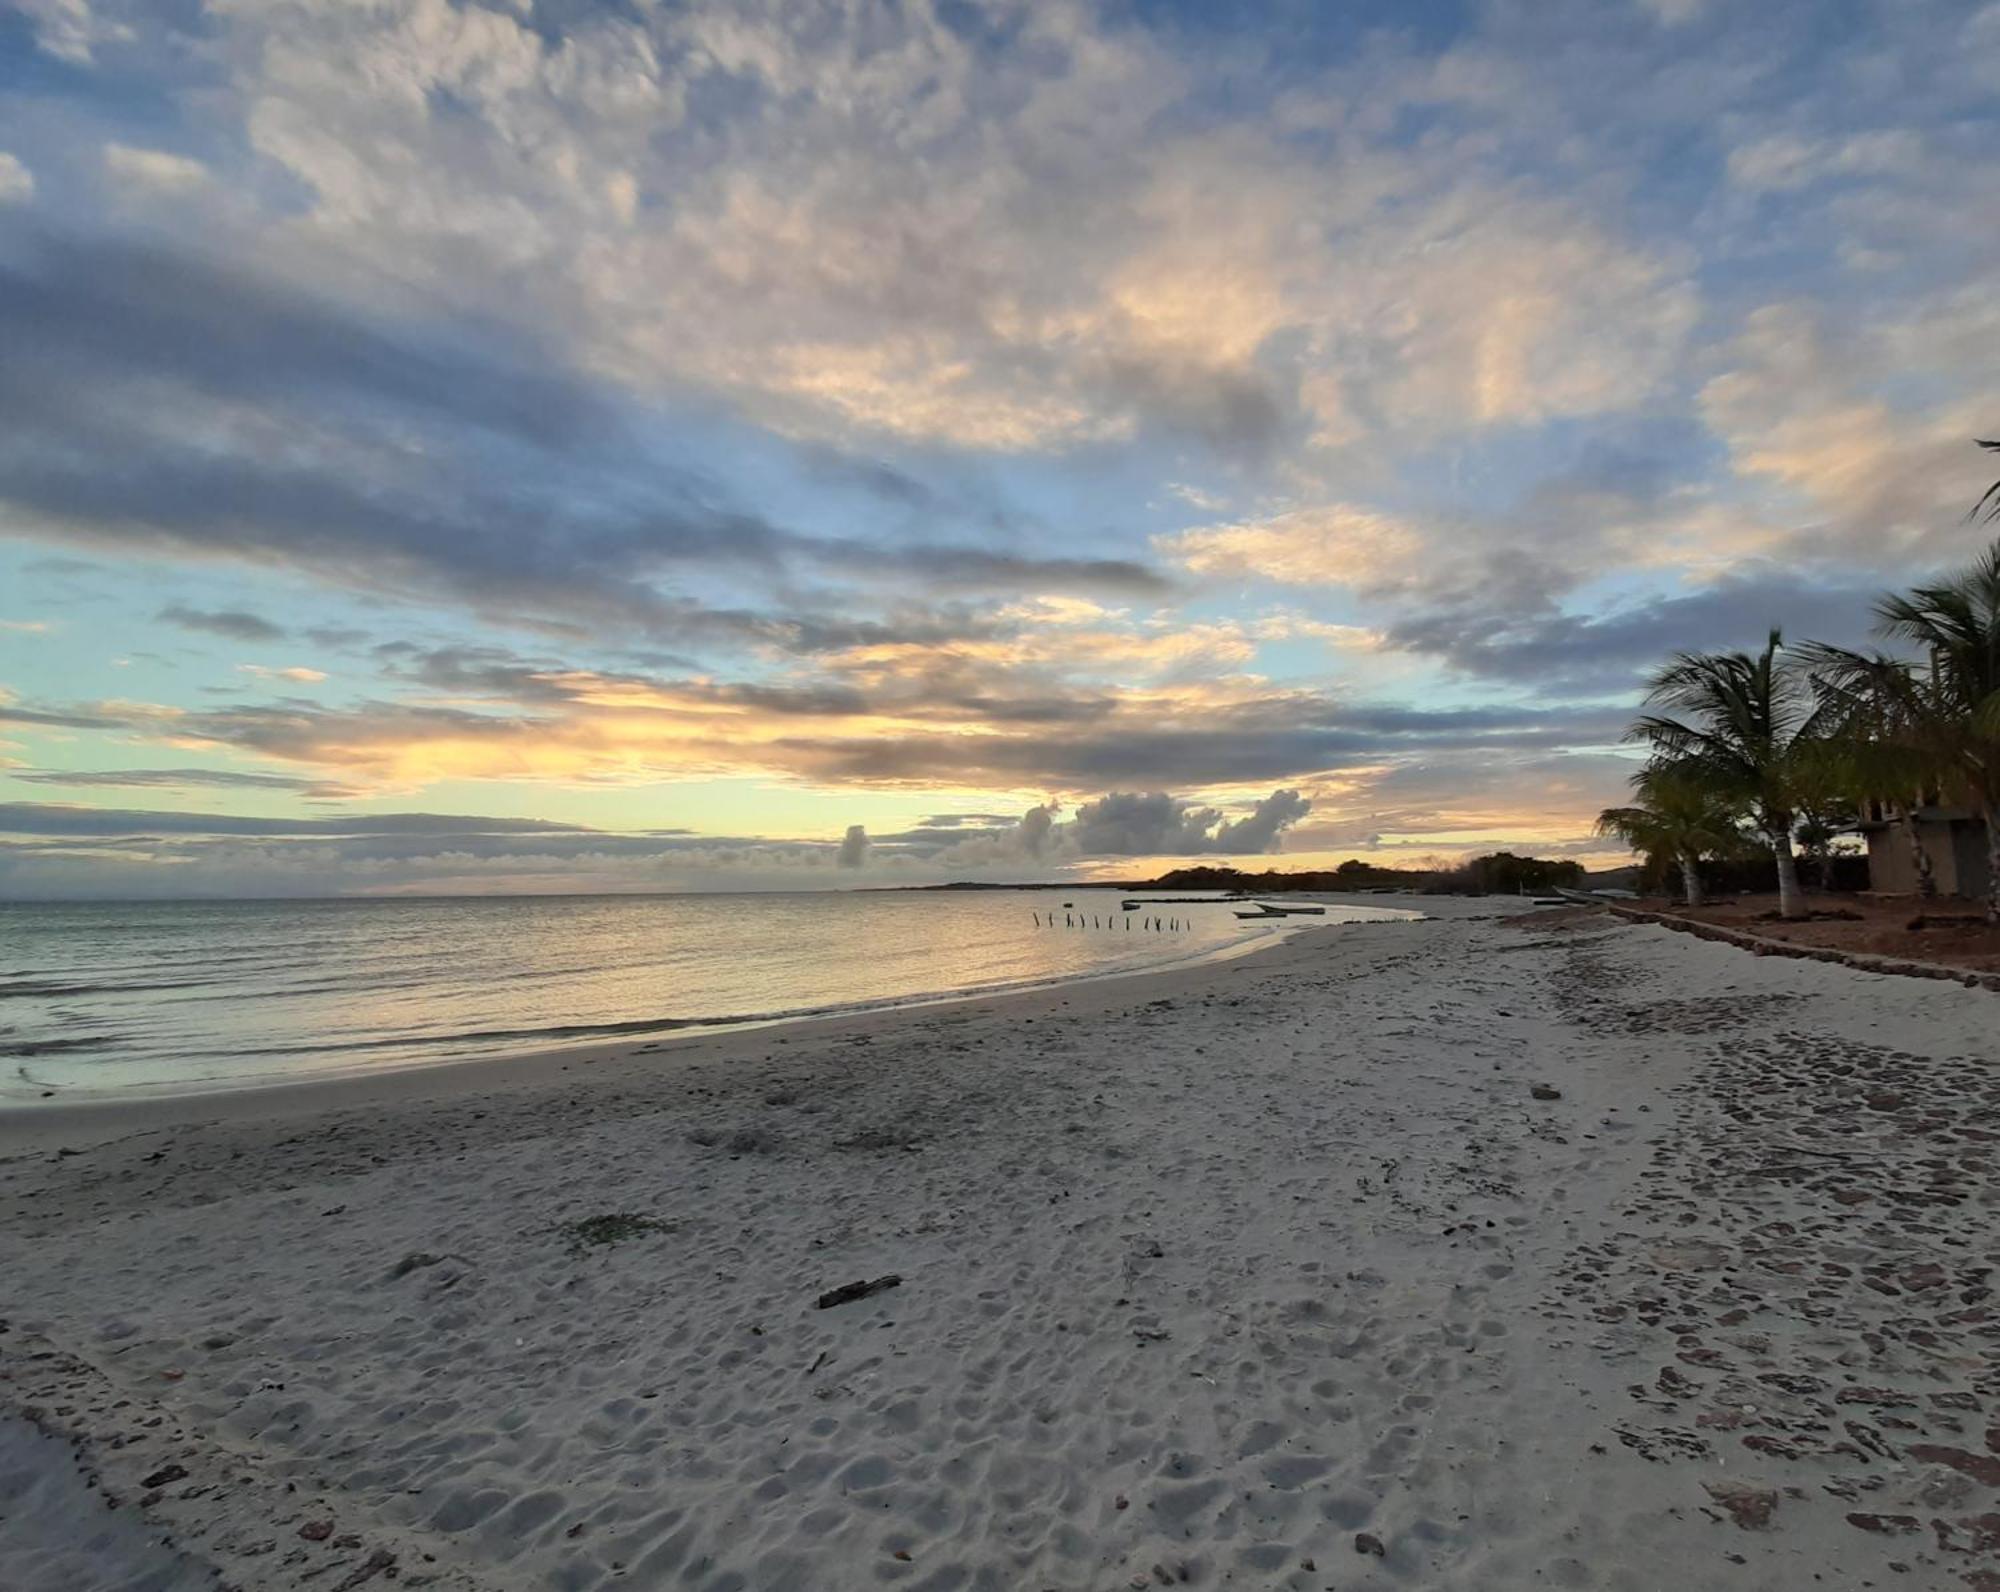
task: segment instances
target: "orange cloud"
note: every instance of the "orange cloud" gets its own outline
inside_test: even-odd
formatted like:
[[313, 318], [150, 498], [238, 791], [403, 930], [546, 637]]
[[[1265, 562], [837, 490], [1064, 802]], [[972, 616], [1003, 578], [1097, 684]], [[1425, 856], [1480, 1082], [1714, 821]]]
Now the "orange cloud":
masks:
[[1327, 585], [1379, 593], [1413, 583], [1426, 566], [1428, 544], [1422, 532], [1406, 520], [1347, 503], [1285, 512], [1262, 519], [1199, 527], [1155, 539], [1156, 548], [1165, 556], [1200, 574], [1247, 576], [1297, 586]]

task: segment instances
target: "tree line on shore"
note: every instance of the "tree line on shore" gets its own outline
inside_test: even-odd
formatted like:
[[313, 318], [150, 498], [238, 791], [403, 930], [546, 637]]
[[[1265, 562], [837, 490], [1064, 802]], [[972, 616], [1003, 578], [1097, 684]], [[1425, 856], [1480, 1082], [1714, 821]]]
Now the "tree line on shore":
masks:
[[1437, 894], [1544, 894], [1556, 888], [1583, 886], [1588, 878], [1582, 865], [1570, 859], [1541, 859], [1500, 851], [1449, 864], [1432, 864], [1406, 869], [1351, 859], [1330, 870], [1269, 870], [1249, 872], [1225, 865], [1196, 865], [1174, 869], [1147, 879], [1056, 879], [1040, 881], [958, 881], [934, 885], [891, 887], [928, 892], [965, 892], [1007, 890], [1114, 890], [1128, 893], [1155, 890], [1203, 890], [1255, 895], [1290, 892], [1329, 892], [1383, 890]]
[[[1775, 866], [1781, 916], [1808, 916], [1798, 867], [1802, 853], [1827, 877], [1835, 841], [1872, 815], [1895, 828], [1910, 851], [1919, 897], [1937, 896], [1936, 870], [1918, 814], [1938, 803], [1964, 810], [1985, 824], [1987, 862], [1986, 921], [2000, 926], [2000, 541], [1970, 565], [1930, 583], [1883, 595], [1874, 606], [1877, 637], [1904, 650], [1852, 649], [1819, 642], [1788, 646], [1775, 628], [1760, 652], [1679, 653], [1651, 679], [1643, 712], [1627, 734], [1651, 754], [1633, 779], [1634, 802], [1602, 812], [1597, 829], [1677, 868], [1688, 904], [1702, 902], [1702, 866], [1767, 851]], [[2000, 482], [1978, 505], [1989, 520], [2000, 515]]]
[[1306, 891], [1333, 892], [1376, 889], [1435, 894], [1543, 894], [1558, 888], [1580, 887], [1587, 881], [1584, 867], [1571, 859], [1537, 859], [1503, 851], [1470, 858], [1451, 866], [1401, 869], [1350, 858], [1331, 870], [1266, 871], [1254, 874], [1225, 866], [1206, 865], [1175, 869], [1143, 883], [1127, 882], [1125, 888], [1222, 890], [1260, 894]]

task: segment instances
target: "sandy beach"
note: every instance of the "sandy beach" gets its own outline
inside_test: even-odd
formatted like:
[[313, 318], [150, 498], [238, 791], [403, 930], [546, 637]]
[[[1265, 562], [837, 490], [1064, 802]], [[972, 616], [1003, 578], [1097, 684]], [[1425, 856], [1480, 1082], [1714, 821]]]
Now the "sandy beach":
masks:
[[[2000, 1243], [2000, 998], [1985, 990], [1768, 957], [1582, 911], [1425, 899], [1428, 921], [1321, 929], [1219, 965], [865, 1017], [224, 1095], [21, 1112], [0, 1120], [0, 1588], [352, 1588], [1103, 1589], [1143, 1587], [1590, 1589], [2000, 1588], [2000, 1336], [1990, 1291]], [[900, 1284], [826, 1309], [826, 1290], [894, 1275]]]

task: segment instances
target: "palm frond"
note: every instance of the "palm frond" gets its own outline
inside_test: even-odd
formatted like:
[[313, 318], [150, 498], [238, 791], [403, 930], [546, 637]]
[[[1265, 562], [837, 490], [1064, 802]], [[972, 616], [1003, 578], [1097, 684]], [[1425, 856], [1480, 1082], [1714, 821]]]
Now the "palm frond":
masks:
[[[1983, 516], [1988, 524], [2000, 518], [2000, 481], [1995, 481], [1981, 496], [1966, 516], [1968, 521], [1979, 520]], [[1975, 439], [1978, 447], [1987, 451], [2000, 452], [2000, 440]]]

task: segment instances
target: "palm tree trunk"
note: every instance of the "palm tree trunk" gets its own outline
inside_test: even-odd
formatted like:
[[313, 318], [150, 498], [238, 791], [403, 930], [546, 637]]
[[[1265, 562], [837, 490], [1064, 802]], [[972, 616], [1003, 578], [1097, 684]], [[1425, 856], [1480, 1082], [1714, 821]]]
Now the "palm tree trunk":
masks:
[[1896, 821], [1902, 829], [1910, 849], [1917, 886], [1917, 894], [1921, 902], [1929, 902], [1937, 897], [1937, 888], [1933, 861], [1928, 847], [1924, 842], [1914, 814], [1908, 803], [1892, 803], [1892, 810]]
[[2000, 804], [1990, 799], [1984, 805], [1984, 817], [1987, 833], [1987, 858], [1988, 874], [1985, 917], [1988, 926], [2000, 926]]
[[1685, 904], [1690, 908], [1697, 908], [1703, 905], [1703, 890], [1696, 857], [1691, 852], [1683, 851], [1679, 858], [1685, 894]]
[[1782, 828], [1775, 828], [1766, 834], [1776, 862], [1780, 916], [1786, 919], [1802, 919], [1810, 914], [1800, 887], [1796, 858], [1788, 831]]

